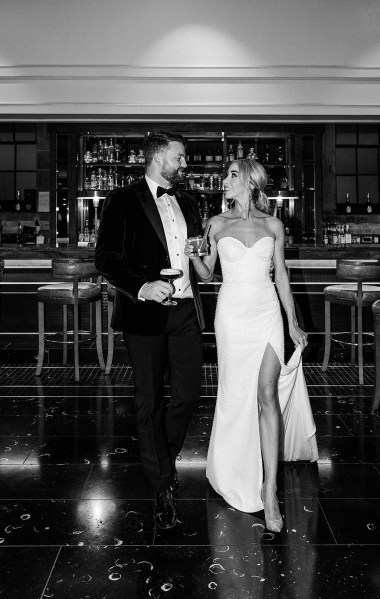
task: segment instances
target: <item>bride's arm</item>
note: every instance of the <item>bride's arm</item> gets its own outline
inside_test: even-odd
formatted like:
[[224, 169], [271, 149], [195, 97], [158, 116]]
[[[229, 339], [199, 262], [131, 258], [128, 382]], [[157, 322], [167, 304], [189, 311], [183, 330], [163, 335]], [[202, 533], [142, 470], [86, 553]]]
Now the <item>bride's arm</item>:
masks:
[[302, 351], [307, 344], [307, 334], [299, 328], [296, 314], [295, 307], [285, 263], [284, 250], [284, 228], [282, 222], [278, 219], [274, 219], [273, 224], [273, 231], [275, 235], [275, 245], [273, 261], [274, 263], [275, 283], [282, 304], [286, 313], [289, 327], [289, 334], [296, 346], [301, 345]]
[[198, 275], [203, 281], [210, 282], [213, 278], [214, 270], [217, 257], [217, 247], [215, 237], [216, 230], [215, 219], [213, 216], [208, 222], [205, 232], [205, 237], [209, 240], [210, 253], [202, 258], [197, 256], [198, 257], [191, 256], [192, 248], [191, 244], [186, 244], [184, 253], [191, 260]]

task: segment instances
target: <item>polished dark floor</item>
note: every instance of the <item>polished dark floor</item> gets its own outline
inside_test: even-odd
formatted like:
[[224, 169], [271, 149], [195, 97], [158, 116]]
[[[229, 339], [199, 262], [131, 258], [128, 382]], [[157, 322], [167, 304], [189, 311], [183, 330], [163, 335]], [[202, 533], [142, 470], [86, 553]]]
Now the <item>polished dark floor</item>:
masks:
[[194, 415], [178, 465], [181, 490], [177, 503], [180, 521], [176, 528], [167, 532], [155, 530], [152, 519], [153, 495], [140, 466], [132, 403], [133, 391], [131, 369], [115, 365], [110, 377], [101, 377], [95, 365], [81, 368], [81, 384], [74, 384], [72, 368], [46, 366], [40, 379], [36, 379], [33, 364], [6, 364], [0, 372], [0, 598], [9, 599], [117, 599], [164, 598], [267, 599], [380, 597], [380, 417], [370, 413], [374, 373], [373, 367], [365, 366], [365, 386], [357, 386], [357, 372], [347, 365], [332, 365], [324, 375], [318, 363], [304, 366], [317, 427], [320, 463], [282, 463], [279, 473], [279, 494], [285, 525], [281, 535], [265, 532], [261, 513], [245, 514], [228, 507], [210, 488], [205, 477], [205, 461], [215, 401], [217, 374], [215, 364], [204, 364], [202, 396]]

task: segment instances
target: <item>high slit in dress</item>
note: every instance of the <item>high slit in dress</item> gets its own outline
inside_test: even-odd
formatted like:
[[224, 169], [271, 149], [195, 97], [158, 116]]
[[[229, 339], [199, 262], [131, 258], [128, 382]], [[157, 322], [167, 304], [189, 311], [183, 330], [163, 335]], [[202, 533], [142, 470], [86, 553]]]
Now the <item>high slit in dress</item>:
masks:
[[259, 426], [259, 405], [257, 395], [259, 372], [265, 350], [269, 343], [273, 349], [282, 365], [278, 388], [282, 420], [282, 430], [280, 446], [280, 460], [318, 460], [318, 454], [315, 436], [316, 430], [303, 373], [301, 351], [296, 349], [288, 363], [284, 365], [284, 333], [279, 301], [270, 274], [270, 269], [274, 248], [274, 238], [265, 235], [249, 248], [234, 237], [222, 237], [218, 243], [218, 251], [222, 268], [223, 280], [218, 296], [215, 318], [215, 327], [218, 361], [218, 389], [216, 406], [207, 459], [206, 474], [213, 488], [233, 507], [245, 512], [256, 512], [264, 509], [260, 495], [263, 479], [263, 470]]

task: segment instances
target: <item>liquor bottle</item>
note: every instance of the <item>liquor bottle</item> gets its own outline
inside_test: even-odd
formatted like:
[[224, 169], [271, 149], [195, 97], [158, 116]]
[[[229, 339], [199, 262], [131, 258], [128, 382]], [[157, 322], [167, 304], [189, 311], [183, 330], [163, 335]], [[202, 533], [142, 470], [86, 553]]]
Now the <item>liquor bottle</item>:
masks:
[[97, 188], [97, 179], [95, 170], [92, 170], [90, 180], [90, 189], [92, 190], [96, 190]]
[[115, 146], [114, 148], [112, 137], [108, 146], [108, 162], [113, 163], [115, 162]]
[[34, 225], [34, 234], [37, 238], [38, 233], [39, 235], [40, 229], [40, 224], [38, 219], [36, 219]]
[[241, 141], [240, 139], [237, 148], [237, 159], [243, 159], [244, 155], [244, 151], [243, 147], [241, 143]]
[[97, 162], [98, 160], [98, 148], [97, 143], [94, 143], [92, 146], [92, 153], [91, 151], [92, 158], [92, 162]]
[[339, 245], [339, 234], [337, 229], [337, 225], [334, 223], [333, 222], [332, 229], [332, 244], [335, 245]]
[[230, 144], [228, 151], [228, 160], [231, 164], [235, 159], [235, 156], [232, 144]]
[[215, 162], [222, 162], [223, 160], [222, 152], [221, 152], [220, 148], [218, 148], [215, 156]]
[[111, 167], [108, 176], [107, 187], [109, 190], [113, 190], [115, 185], [114, 173], [112, 168]]
[[277, 149], [276, 158], [276, 162], [279, 164], [283, 164], [284, 160], [284, 153], [283, 148], [280, 144]]
[[208, 204], [207, 199], [204, 199], [203, 204], [203, 213], [201, 225], [203, 230], [205, 230], [209, 219], [209, 208]]
[[366, 206], [366, 210], [367, 214], [372, 214], [372, 205], [370, 195], [370, 193], [367, 193]]
[[131, 149], [128, 156], [128, 163], [130, 164], [132, 164], [136, 163], [136, 155], [134, 150], [132, 149]]
[[137, 159], [137, 163], [141, 164], [145, 164], [145, 157], [143, 151], [143, 149], [139, 149]]
[[269, 189], [273, 188], [274, 184], [273, 177], [272, 179], [271, 173], [272, 175], [271, 171], [270, 166], [267, 171], [267, 183], [266, 187]]
[[346, 214], [351, 214], [352, 209], [351, 207], [350, 194], [348, 191], [346, 194], [346, 205], [345, 210]]
[[86, 164], [88, 164], [92, 162], [92, 153], [90, 151], [86, 151], [83, 159]]
[[103, 144], [103, 161], [108, 162], [109, 162], [109, 160], [108, 145], [107, 140], [105, 140]]
[[0, 246], [4, 245], [3, 244], [3, 225], [1, 219], [0, 221]]
[[263, 158], [263, 163], [265, 164], [269, 164], [270, 162], [270, 155], [269, 146], [268, 143], [265, 147]]
[[90, 237], [89, 222], [88, 220], [85, 221], [84, 234], [84, 241], [88, 243], [90, 241]]
[[212, 190], [214, 189], [214, 175], [211, 174], [209, 178], [209, 189]]
[[97, 181], [96, 189], [101, 190], [102, 188], [102, 169], [100, 168], [99, 167], [98, 172], [96, 177]]
[[328, 225], [326, 224], [323, 225], [323, 230], [322, 234], [323, 242], [324, 245], [328, 245], [329, 241], [328, 236]]
[[347, 224], [345, 226], [345, 245], [350, 245], [352, 242], [352, 238], [350, 230], [350, 226], [351, 225]]
[[222, 176], [219, 174], [217, 177], [217, 184], [218, 190], [222, 190], [223, 188], [223, 183]]
[[339, 235], [339, 244], [342, 246], [344, 246], [346, 242], [345, 227], [342, 223], [340, 226]]
[[289, 245], [289, 233], [290, 231], [288, 226], [285, 226], [284, 230], [285, 240], [285, 246], [288, 247]]
[[195, 182], [193, 170], [192, 172], [191, 170], [188, 176], [188, 189], [192, 190], [193, 189], [194, 189]]
[[257, 160], [257, 155], [256, 155], [254, 147], [250, 147], [249, 152], [247, 156], [247, 159], [252, 159]]
[[115, 142], [115, 161], [116, 163], [120, 163], [121, 162], [121, 158], [122, 154], [120, 145], [119, 144]]
[[205, 159], [206, 162], [213, 162], [213, 155], [211, 151], [211, 150], [210, 148], [207, 152]]
[[286, 169], [284, 166], [284, 171], [283, 175], [280, 179], [279, 184], [280, 189], [285, 190], [288, 188], [288, 180], [286, 176]]
[[85, 177], [84, 186], [84, 190], [90, 190], [91, 188], [91, 181], [89, 176], [87, 176]]
[[16, 194], [16, 199], [15, 210], [18, 212], [22, 211], [21, 210], [21, 194], [19, 190], [18, 190]]
[[104, 170], [102, 172], [101, 184], [101, 188], [99, 189], [106, 190], [108, 187], [108, 179], [107, 172], [108, 171]]
[[200, 162], [202, 161], [202, 157], [199, 151], [196, 151], [194, 155], [194, 162]]
[[19, 221], [17, 228], [17, 242], [21, 248], [22, 242], [22, 237], [23, 225]]
[[102, 140], [99, 140], [98, 144], [97, 153], [98, 162], [103, 162], [104, 157], [103, 156], [103, 144]]

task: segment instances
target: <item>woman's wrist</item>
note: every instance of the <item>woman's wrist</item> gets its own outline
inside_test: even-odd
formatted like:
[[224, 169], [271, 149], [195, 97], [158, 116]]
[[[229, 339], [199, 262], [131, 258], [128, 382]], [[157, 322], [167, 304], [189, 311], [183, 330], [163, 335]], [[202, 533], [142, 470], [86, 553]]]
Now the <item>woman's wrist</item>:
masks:
[[192, 261], [197, 272], [202, 279], [206, 279], [210, 277], [211, 273], [209, 269], [204, 263], [202, 259], [198, 256], [189, 259], [193, 260]]

